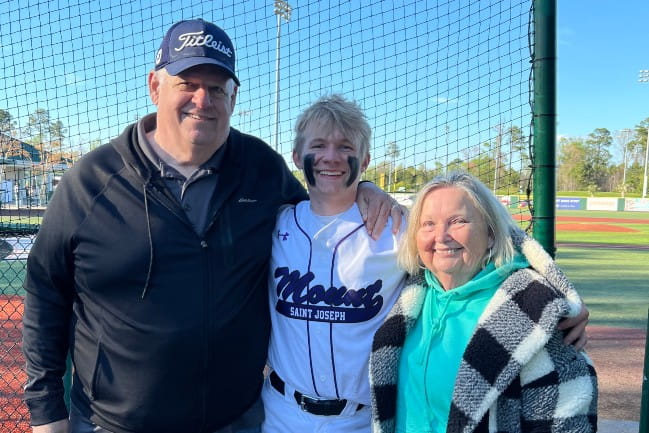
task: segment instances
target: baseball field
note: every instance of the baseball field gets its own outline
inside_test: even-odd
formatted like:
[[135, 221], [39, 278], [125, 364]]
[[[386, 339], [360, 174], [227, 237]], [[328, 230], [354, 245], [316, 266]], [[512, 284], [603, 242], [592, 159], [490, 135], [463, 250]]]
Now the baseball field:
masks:
[[593, 360], [597, 369], [600, 392], [599, 415], [601, 419], [627, 420], [638, 421], [640, 416], [641, 388], [649, 302], [649, 214], [626, 212], [597, 212], [576, 211], [557, 213], [557, 261], [575, 285], [591, 311], [587, 351]]
[[[590, 311], [589, 340], [587, 351], [593, 360], [598, 373], [600, 391], [599, 418], [639, 421], [643, 364], [649, 303], [649, 213], [578, 211], [558, 211], [557, 216], [557, 261], [582, 295]], [[0, 373], [0, 433], [24, 432], [28, 430], [27, 410], [21, 400], [25, 378], [21, 348], [22, 289], [21, 285], [24, 272], [24, 258], [0, 261]]]

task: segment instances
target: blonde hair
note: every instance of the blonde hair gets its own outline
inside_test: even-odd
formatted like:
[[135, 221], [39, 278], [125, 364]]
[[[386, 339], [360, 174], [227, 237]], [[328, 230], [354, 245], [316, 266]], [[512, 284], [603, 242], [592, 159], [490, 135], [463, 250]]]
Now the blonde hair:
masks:
[[359, 158], [362, 162], [369, 153], [371, 134], [371, 128], [365, 115], [357, 103], [346, 99], [342, 95], [334, 94], [329, 96], [324, 96], [320, 98], [298, 116], [295, 127], [295, 135], [293, 151], [300, 155], [305, 139], [304, 132], [309, 125], [317, 122], [327, 129], [337, 129], [352, 143], [359, 149]]
[[515, 250], [511, 236], [512, 231], [517, 229], [510, 214], [500, 202], [486, 186], [475, 177], [465, 172], [453, 172], [445, 176], [438, 176], [424, 186], [417, 194], [409, 216], [407, 229], [400, 246], [398, 254], [398, 262], [401, 267], [413, 276], [421, 271], [422, 267], [417, 248], [417, 236], [420, 225], [420, 220], [424, 201], [428, 194], [437, 189], [448, 187], [457, 188], [464, 191], [482, 216], [488, 228], [488, 234], [493, 240], [493, 245], [484, 260], [489, 260], [489, 254], [497, 267], [512, 261], [515, 255]]

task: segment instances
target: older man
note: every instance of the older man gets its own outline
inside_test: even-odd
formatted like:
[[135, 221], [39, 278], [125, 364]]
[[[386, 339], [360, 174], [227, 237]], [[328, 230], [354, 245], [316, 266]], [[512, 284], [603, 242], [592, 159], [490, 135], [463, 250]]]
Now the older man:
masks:
[[[291, 174], [282, 158], [261, 140], [229, 127], [239, 84], [235, 71], [234, 45], [221, 28], [199, 19], [175, 23], [164, 37], [148, 80], [151, 98], [158, 111], [127, 127], [122, 135], [84, 157], [64, 176], [49, 206], [29, 258], [25, 283], [24, 346], [28, 377], [25, 395], [34, 432], [117, 432], [121, 433], [258, 432], [263, 416], [260, 396], [270, 325], [267, 302], [267, 269], [276, 214], [280, 205], [307, 199], [304, 189]], [[73, 359], [74, 371], [69, 422], [61, 381], [68, 351]], [[359, 204], [381, 201], [382, 215], [376, 226], [386, 222], [392, 200], [371, 184]]]

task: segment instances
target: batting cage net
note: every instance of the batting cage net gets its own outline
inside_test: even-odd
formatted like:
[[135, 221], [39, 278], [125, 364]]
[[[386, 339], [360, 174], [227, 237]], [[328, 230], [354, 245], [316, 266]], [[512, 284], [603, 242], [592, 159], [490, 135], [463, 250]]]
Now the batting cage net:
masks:
[[147, 77], [165, 31], [177, 20], [201, 17], [222, 27], [232, 37], [236, 50], [238, 76], [241, 82], [231, 126], [261, 138], [283, 155], [293, 171], [300, 175], [291, 161], [293, 126], [298, 114], [321, 95], [340, 93], [360, 103], [373, 129], [370, 166], [364, 176], [388, 191], [407, 206], [414, 192], [437, 174], [456, 168], [470, 171], [496, 192], [517, 216], [525, 217], [530, 171], [531, 106], [532, 4], [530, 0], [461, 1], [457, 0], [334, 1], [320, 0], [226, 0], [219, 2], [118, 1], [36, 1], [0, 0], [0, 201], [0, 333], [0, 431], [21, 432], [28, 430], [29, 416], [21, 398], [26, 379], [21, 349], [22, 285], [28, 253], [49, 200], [60, 178], [84, 154], [117, 136], [127, 126], [155, 109], [148, 96]]

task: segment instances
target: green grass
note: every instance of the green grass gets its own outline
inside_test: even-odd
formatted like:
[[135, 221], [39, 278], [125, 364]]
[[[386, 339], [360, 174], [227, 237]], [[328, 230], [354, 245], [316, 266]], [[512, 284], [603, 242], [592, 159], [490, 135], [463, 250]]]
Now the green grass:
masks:
[[633, 212], [629, 211], [598, 211], [576, 210], [556, 210], [556, 217], [565, 216], [569, 216], [589, 218], [607, 218], [630, 219], [639, 219], [646, 220], [649, 224], [649, 212], [641, 212], [637, 211]]
[[647, 329], [647, 314], [649, 306], [649, 276], [647, 264], [649, 260], [649, 251], [561, 247], [557, 253], [557, 262], [573, 283], [584, 300], [590, 311], [590, 323], [594, 325]]
[[[557, 197], [584, 197], [586, 198], [591, 197], [591, 193], [588, 191], [559, 191], [555, 193]], [[610, 192], [604, 191], [596, 191], [592, 193], [592, 197], [606, 197], [621, 198], [621, 193], [614, 191]], [[642, 194], [638, 193], [631, 193], [627, 192], [625, 195], [625, 198], [640, 198]]]
[[25, 293], [22, 285], [25, 275], [26, 264], [24, 260], [16, 260], [8, 261], [2, 260], [0, 263], [0, 295], [19, 295], [24, 296]]
[[[562, 247], [558, 246], [556, 260], [564, 270], [583, 298], [590, 311], [590, 323], [594, 325], [647, 329], [647, 311], [649, 304], [649, 250]], [[645, 219], [648, 224], [623, 223], [606, 223], [611, 225], [628, 227], [638, 231], [633, 233], [611, 232], [556, 231], [556, 243], [586, 243], [611, 244], [649, 245], [649, 212], [575, 211], [557, 211], [557, 217], [564, 216], [600, 218]]]
[[637, 230], [636, 232], [597, 232], [569, 230], [560, 230], [556, 231], [556, 239], [557, 243], [573, 243], [618, 244], [641, 245], [649, 245], [649, 224], [614, 224], [610, 223], [608, 224], [631, 228]]
[[8, 216], [0, 216], [0, 224], [26, 224], [31, 225], [33, 224], [40, 225], [41, 221], [42, 221], [42, 217], [30, 217]]
[[[556, 212], [556, 217], [610, 218], [625, 219], [637, 219], [646, 221], [646, 224], [628, 223], [621, 222], [617, 223], [605, 223], [614, 226], [621, 226], [630, 228], [637, 231], [633, 232], [610, 232], [563, 230], [556, 230], [556, 239], [557, 243], [598, 243], [640, 245], [649, 245], [649, 212], [626, 212], [604, 211], [593, 211], [564, 210]], [[566, 222], [557, 221], [557, 224], [570, 223]], [[521, 227], [526, 227], [528, 223], [523, 223]], [[595, 221], [591, 223], [599, 223]]]

